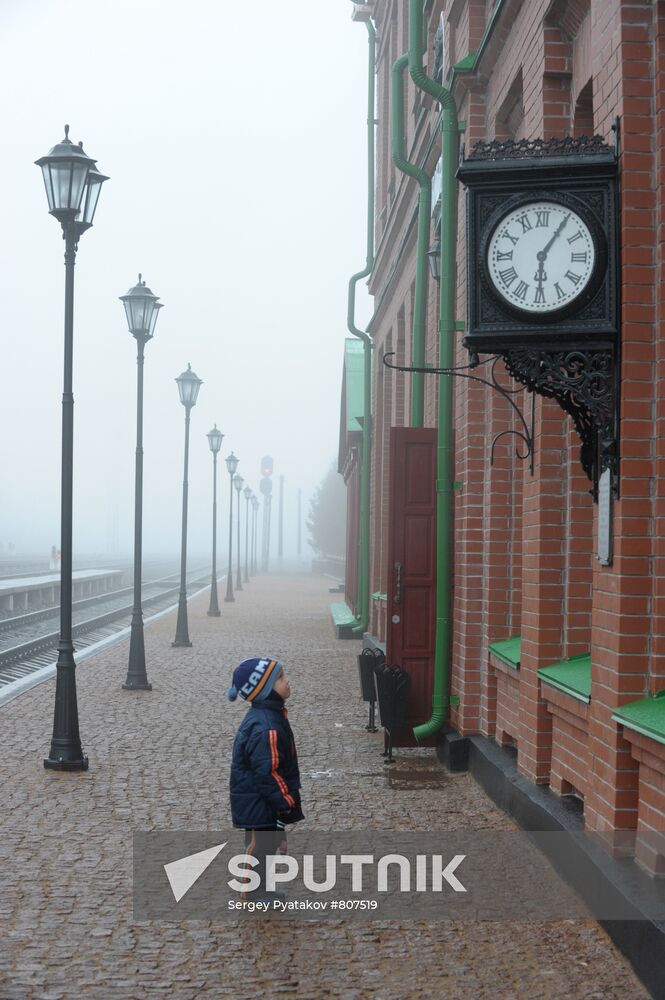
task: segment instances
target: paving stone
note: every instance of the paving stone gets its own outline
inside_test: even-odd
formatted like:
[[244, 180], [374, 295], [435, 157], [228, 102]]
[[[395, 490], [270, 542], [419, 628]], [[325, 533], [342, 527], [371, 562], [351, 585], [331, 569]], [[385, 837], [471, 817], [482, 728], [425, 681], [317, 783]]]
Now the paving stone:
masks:
[[[335, 640], [329, 616], [328, 581], [313, 577], [268, 575], [253, 578], [233, 604], [223, 604], [221, 618], [207, 618], [208, 595], [202, 594], [188, 608], [192, 649], [172, 649], [175, 616], [167, 616], [146, 627], [146, 659], [153, 692], [123, 692], [129, 643], [122, 641], [81, 664], [77, 671], [80, 729], [91, 770], [83, 774], [46, 773], [41, 761], [49, 746], [53, 713], [54, 681], [46, 682], [0, 708], [3, 742], [0, 779], [2, 789], [0, 999], [23, 1000], [74, 997], [84, 1000], [141, 1000], [154, 996], [171, 1000], [280, 998], [360, 1000], [537, 1000], [637, 1000], [648, 995], [596, 922], [422, 922], [274, 921], [252, 940], [251, 958], [246, 953], [247, 926], [240, 923], [162, 924], [132, 921], [132, 833], [139, 829], [225, 829], [230, 823], [227, 793], [230, 749], [243, 708], [225, 701], [232, 668], [247, 655], [276, 654], [287, 663], [294, 693], [290, 707], [303, 775], [303, 798], [308, 830], [513, 830], [513, 826], [467, 774], [446, 775], [429, 750], [398, 751], [399, 762], [394, 772], [382, 765], [382, 735], [365, 732], [366, 709], [359, 697], [356, 659], [361, 643]], [[408, 771], [413, 788], [399, 778]]]

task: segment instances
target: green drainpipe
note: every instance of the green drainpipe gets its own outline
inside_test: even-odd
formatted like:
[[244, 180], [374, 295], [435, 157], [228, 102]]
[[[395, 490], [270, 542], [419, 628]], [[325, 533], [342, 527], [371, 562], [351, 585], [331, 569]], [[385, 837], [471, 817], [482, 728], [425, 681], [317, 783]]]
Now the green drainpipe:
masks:
[[369, 621], [369, 606], [370, 502], [371, 444], [372, 429], [371, 414], [372, 341], [369, 335], [355, 326], [355, 297], [356, 285], [359, 280], [370, 275], [374, 262], [374, 190], [375, 62], [376, 32], [371, 21], [366, 21], [369, 46], [367, 139], [368, 145], [367, 255], [365, 268], [352, 276], [349, 280], [347, 326], [350, 333], [363, 341], [364, 348], [363, 393], [364, 399], [361, 450], [358, 576], [358, 594], [357, 623], [352, 629], [353, 634], [362, 635], [367, 629]]
[[[424, 41], [422, 0], [409, 0], [409, 72], [416, 86], [432, 96], [442, 107], [441, 277], [440, 282], [440, 334], [439, 367], [450, 368], [454, 363], [455, 314], [456, 308], [456, 222], [457, 188], [455, 175], [457, 166], [458, 126], [456, 107], [451, 92], [427, 76], [423, 68]], [[436, 617], [434, 679], [432, 698], [433, 711], [429, 721], [414, 728], [414, 736], [419, 741], [436, 734], [442, 727], [449, 705], [450, 662], [452, 639], [451, 591], [452, 569], [452, 436], [453, 402], [451, 376], [439, 376], [438, 385], [437, 512]]]
[[[403, 117], [404, 101], [403, 74], [410, 58], [407, 53], [400, 56], [395, 62], [392, 69], [391, 124], [392, 160], [398, 169], [416, 180], [420, 187], [418, 207], [418, 217], [415, 290], [414, 295], [412, 335], [412, 366], [421, 368], [425, 366], [425, 336], [427, 301], [427, 265], [426, 261], [431, 209], [431, 180], [424, 170], [406, 159], [403, 154], [405, 143]], [[424, 374], [415, 372], [412, 377], [411, 398], [411, 426], [422, 427], [424, 422]]]

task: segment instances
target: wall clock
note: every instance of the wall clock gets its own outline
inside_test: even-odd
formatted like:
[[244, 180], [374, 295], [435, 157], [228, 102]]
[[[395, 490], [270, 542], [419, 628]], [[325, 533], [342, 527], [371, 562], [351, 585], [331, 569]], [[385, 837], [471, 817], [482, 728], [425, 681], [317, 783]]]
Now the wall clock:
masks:
[[467, 255], [466, 278], [467, 321], [464, 340], [473, 364], [483, 352], [502, 356], [511, 375], [533, 392], [555, 399], [572, 416], [581, 439], [581, 462], [593, 484], [594, 497], [603, 471], [611, 470], [611, 491], [616, 494], [618, 479], [619, 304], [618, 186], [617, 151], [598, 136], [480, 142], [461, 160], [457, 175], [467, 189]]
[[484, 253], [484, 263], [492, 290], [506, 305], [533, 318], [539, 317], [548, 318], [588, 298], [598, 285], [599, 266], [606, 256], [598, 250], [599, 238], [592, 233], [593, 226], [580, 212], [565, 204], [550, 200], [537, 199], [524, 202], [506, 212], [501, 212], [497, 222], [489, 233]]

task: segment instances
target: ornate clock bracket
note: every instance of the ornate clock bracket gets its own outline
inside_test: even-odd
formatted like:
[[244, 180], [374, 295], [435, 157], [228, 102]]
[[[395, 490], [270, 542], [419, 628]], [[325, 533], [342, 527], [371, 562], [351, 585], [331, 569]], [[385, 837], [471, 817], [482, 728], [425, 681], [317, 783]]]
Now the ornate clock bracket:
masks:
[[592, 494], [595, 501], [598, 497], [598, 481], [605, 471], [610, 471], [613, 496], [618, 496], [618, 368], [615, 347], [595, 347], [588, 345], [584, 349], [552, 350], [539, 347], [514, 347], [503, 353], [507, 370], [514, 378], [528, 389], [555, 400], [571, 416], [581, 440], [580, 461], [592, 484]]

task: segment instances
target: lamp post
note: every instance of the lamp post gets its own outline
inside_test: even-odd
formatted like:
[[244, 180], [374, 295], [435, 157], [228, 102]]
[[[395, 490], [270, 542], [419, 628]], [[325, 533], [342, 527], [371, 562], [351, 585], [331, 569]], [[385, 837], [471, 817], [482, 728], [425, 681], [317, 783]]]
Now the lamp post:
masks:
[[191, 369], [192, 365], [188, 364], [188, 369], [175, 379], [177, 383], [181, 402], [186, 411], [185, 425], [184, 471], [183, 484], [182, 519], [181, 560], [181, 576], [176, 631], [173, 647], [190, 647], [192, 644], [189, 638], [188, 629], [186, 586], [187, 515], [188, 495], [188, 468], [190, 411], [196, 403], [200, 387], [202, 382]]
[[249, 525], [250, 521], [249, 514], [249, 505], [250, 499], [253, 495], [251, 488], [247, 485], [242, 492], [246, 500], [246, 510], [245, 555], [244, 582], [249, 582], [249, 560], [248, 556], [249, 550]]
[[129, 330], [136, 340], [137, 348], [137, 424], [135, 470], [134, 576], [134, 590], [127, 678], [122, 688], [129, 690], [152, 690], [146, 671], [141, 594], [142, 576], [142, 505], [143, 483], [143, 389], [144, 349], [147, 342], [152, 339], [159, 311], [163, 305], [146, 285], [139, 273], [138, 283], [120, 298], [124, 306]]
[[237, 498], [238, 509], [237, 518], [237, 564], [236, 587], [236, 591], [243, 591], [242, 583], [240, 549], [241, 528], [240, 523], [241, 507], [240, 494], [242, 490], [244, 482], [243, 477], [236, 475], [232, 481], [238, 495]]
[[230, 494], [229, 517], [229, 540], [228, 555], [227, 588], [225, 602], [232, 602], [235, 600], [233, 591], [232, 538], [232, 520], [233, 498], [233, 483], [235, 474], [240, 460], [232, 452], [225, 460], [230, 477]]
[[72, 639], [72, 505], [73, 483], [73, 396], [72, 390], [74, 269], [79, 238], [92, 224], [101, 187], [107, 178], [96, 169], [96, 162], [85, 154], [81, 144], [75, 146], [68, 137], [69, 126], [65, 125], [65, 138], [35, 163], [41, 167], [50, 212], [61, 224], [65, 246], [66, 281], [65, 286], [64, 365], [62, 409], [61, 532], [60, 544], [61, 556], [60, 620], [53, 731], [49, 755], [43, 762], [47, 769], [74, 771], [87, 770], [89, 760], [83, 753], [80, 737], [76, 690], [74, 650]]
[[216, 506], [217, 488], [217, 455], [220, 450], [224, 435], [218, 430], [216, 425], [207, 435], [210, 449], [213, 455], [213, 517], [212, 540], [212, 570], [210, 604], [207, 614], [211, 616], [220, 617], [220, 612], [218, 604], [217, 583], [216, 558], [217, 545], [216, 540], [217, 514]]
[[251, 569], [251, 574], [256, 575], [256, 553], [257, 531], [257, 514], [259, 507], [259, 502], [257, 497], [253, 494], [252, 499], [252, 526]]

